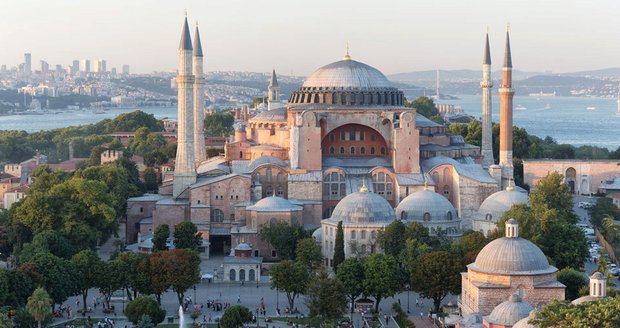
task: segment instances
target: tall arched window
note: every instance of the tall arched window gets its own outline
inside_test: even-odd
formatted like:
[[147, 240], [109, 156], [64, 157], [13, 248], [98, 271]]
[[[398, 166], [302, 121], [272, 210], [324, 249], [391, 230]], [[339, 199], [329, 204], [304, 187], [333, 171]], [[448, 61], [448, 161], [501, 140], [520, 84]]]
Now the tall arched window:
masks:
[[386, 154], [386, 150], [385, 147], [381, 147], [381, 155], [385, 155]]
[[373, 182], [373, 186], [374, 192], [389, 200], [393, 199], [393, 183], [392, 179], [389, 175], [382, 172], [378, 172], [372, 176]]
[[350, 147], [350, 154], [353, 155], [355, 154], [355, 147]]
[[453, 219], [452, 212], [450, 211], [448, 211], [446, 215], [447, 219], [447, 220], [451, 220]]
[[329, 153], [330, 155], [334, 155], [335, 154], [335, 150], [333, 146], [329, 148]]
[[365, 147], [361, 147], [360, 150], [360, 154], [364, 155], [366, 152], [366, 151]]
[[401, 218], [399, 218], [403, 221], [407, 220], [407, 212], [403, 211], [401, 213]]
[[324, 199], [340, 199], [346, 195], [345, 176], [337, 172], [333, 172], [328, 174], [324, 177], [323, 186], [323, 195]]
[[219, 209], [213, 209], [211, 212], [210, 217], [210, 221], [216, 223], [223, 222], [224, 218], [224, 212]]
[[267, 168], [266, 171], [266, 181], [268, 182], [272, 182], [272, 172], [271, 168]]
[[423, 220], [425, 221], [429, 221], [431, 220], [431, 216], [430, 213], [426, 212], [423, 215]]
[[266, 197], [273, 196], [273, 187], [271, 186], [267, 186], [265, 189], [265, 191]]
[[277, 175], [277, 182], [280, 183], [284, 182], [284, 176], [280, 171]]
[[371, 155], [375, 155], [375, 147], [371, 147], [370, 152]]
[[356, 230], [352, 230], [350, 234], [351, 235], [351, 239], [356, 239]]
[[345, 151], [344, 147], [340, 147], [339, 152], [341, 153], [339, 154], [344, 154], [345, 152]]
[[283, 188], [280, 186], [277, 187], [277, 191], [276, 195], [280, 197], [283, 197], [284, 195]]
[[256, 172], [254, 181], [255, 185], [256, 183], [260, 183], [260, 181], [261, 177], [259, 172]]

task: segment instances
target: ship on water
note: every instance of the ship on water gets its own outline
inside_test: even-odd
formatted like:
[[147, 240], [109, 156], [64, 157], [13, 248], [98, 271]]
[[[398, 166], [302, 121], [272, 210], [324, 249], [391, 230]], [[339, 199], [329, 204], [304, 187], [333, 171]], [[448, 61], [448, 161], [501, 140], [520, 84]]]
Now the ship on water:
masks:
[[528, 96], [533, 97], [554, 97], [556, 96], [556, 92], [554, 91], [551, 93], [545, 93], [541, 90], [540, 92], [536, 93], [529, 93]]

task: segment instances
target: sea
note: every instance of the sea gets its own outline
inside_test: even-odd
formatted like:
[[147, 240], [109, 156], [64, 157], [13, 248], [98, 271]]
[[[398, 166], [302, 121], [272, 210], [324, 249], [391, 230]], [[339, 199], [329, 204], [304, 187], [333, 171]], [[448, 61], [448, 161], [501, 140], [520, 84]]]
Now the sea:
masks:
[[[620, 116], [616, 116], [617, 104], [616, 99], [606, 98], [580, 97], [548, 97], [514, 96], [514, 125], [527, 129], [528, 133], [542, 137], [550, 136], [560, 143], [565, 143], [577, 146], [588, 145], [603, 147], [614, 150], [620, 147]], [[95, 114], [90, 111], [65, 111], [40, 115], [20, 115], [0, 116], [0, 130], [23, 130], [29, 132], [79, 125], [95, 123], [101, 120], [115, 117], [123, 113], [134, 111], [137, 108], [113, 108], [102, 114]], [[461, 107], [465, 113], [477, 118], [481, 118], [481, 95], [455, 95], [459, 99], [449, 100], [438, 100], [437, 103], [453, 104]], [[154, 115], [158, 119], [166, 118], [177, 119], [176, 107], [150, 107], [138, 109]], [[493, 122], [499, 122], [499, 97], [494, 95], [493, 100]]]

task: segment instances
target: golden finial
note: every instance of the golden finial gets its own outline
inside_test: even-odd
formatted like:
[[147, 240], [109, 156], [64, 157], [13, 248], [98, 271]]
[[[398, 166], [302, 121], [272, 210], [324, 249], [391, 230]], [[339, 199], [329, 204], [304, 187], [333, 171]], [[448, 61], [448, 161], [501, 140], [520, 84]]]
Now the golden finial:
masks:
[[369, 191], [365, 183], [365, 178], [363, 178], [362, 185], [361, 189], [360, 187], [360, 192], [366, 193], [364, 192], [369, 192]]
[[425, 176], [424, 178], [424, 189], [425, 191], [429, 190], [428, 183], [427, 179], [426, 178]]
[[508, 186], [506, 187], [506, 191], [513, 191], [514, 189], [514, 187], [512, 185], [512, 179], [509, 178], [508, 181]]
[[507, 32], [510, 32], [510, 23], [507, 23]]
[[188, 13], [187, 9], [184, 9], [185, 18], [187, 18], [188, 14]]
[[347, 41], [346, 47], [346, 51], [345, 55], [343, 59], [346, 60], [351, 60], [351, 57], [349, 53], [349, 44]]

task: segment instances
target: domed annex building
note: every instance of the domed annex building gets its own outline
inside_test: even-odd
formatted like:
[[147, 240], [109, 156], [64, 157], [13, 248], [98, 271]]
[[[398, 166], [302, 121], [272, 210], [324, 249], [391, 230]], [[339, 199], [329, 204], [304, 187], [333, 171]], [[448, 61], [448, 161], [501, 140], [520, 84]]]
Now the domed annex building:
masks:
[[[441, 229], [457, 239], [465, 229], [470, 229], [480, 206], [487, 197], [506, 187], [512, 176], [512, 64], [508, 40], [500, 93], [501, 131], [499, 164], [494, 164], [492, 153], [480, 151], [490, 149], [490, 83], [480, 84], [488, 100], [483, 106], [483, 147], [466, 144], [461, 136], [451, 136], [444, 125], [433, 122], [405, 105], [405, 95], [376, 68], [355, 60], [347, 53], [343, 59], [316, 69], [288, 98], [288, 102], [282, 101], [276, 74], [272, 72], [268, 90], [268, 110], [258, 113], [236, 110], [235, 133], [226, 144], [224, 155], [207, 159], [204, 153], [204, 81], [202, 51], [198, 29], [193, 40], [185, 20], [179, 47], [177, 152], [173, 179], [164, 181], [157, 196], [131, 198], [128, 202], [126, 238], [128, 244], [135, 243], [139, 231], [144, 237], [161, 224], [168, 224], [172, 230], [179, 222], [190, 221], [196, 224], [204, 239], [205, 252], [227, 254], [238, 244], [245, 243], [252, 247], [253, 255], [268, 261], [279, 258], [277, 252], [259, 238], [260, 227], [274, 220], [298, 223], [309, 229], [323, 226], [315, 235], [325, 255], [333, 251], [332, 240], [335, 236], [330, 229], [340, 220], [345, 224], [348, 235], [347, 254], [377, 252], [374, 241], [376, 230], [395, 219], [422, 223], [432, 235]], [[487, 43], [484, 67], [491, 67]], [[360, 191], [365, 180], [365, 191]]]
[[510, 210], [513, 205], [523, 204], [527, 204], [528, 200], [528, 195], [527, 193], [515, 190], [513, 186], [509, 185], [506, 189], [495, 193], [488, 197], [481, 205], [476, 216], [474, 217], [472, 230], [479, 231], [487, 236], [489, 236], [497, 227], [497, 223], [508, 210]]
[[531, 242], [518, 236], [518, 224], [516, 220], [510, 218], [506, 223], [506, 236], [495, 240], [486, 245], [479, 253], [474, 263], [467, 265], [467, 272], [462, 273], [462, 288], [461, 299], [459, 303], [462, 315], [466, 317], [477, 312], [484, 317], [495, 312], [496, 307], [511, 295], [516, 294], [520, 302], [524, 302], [536, 307], [549, 303], [553, 300], [563, 300], [565, 296], [565, 286], [557, 281], [557, 269], [549, 264], [547, 258], [539, 248]]

